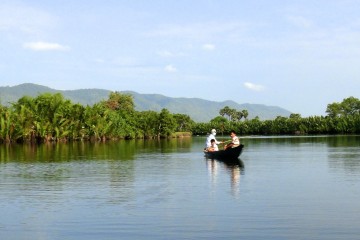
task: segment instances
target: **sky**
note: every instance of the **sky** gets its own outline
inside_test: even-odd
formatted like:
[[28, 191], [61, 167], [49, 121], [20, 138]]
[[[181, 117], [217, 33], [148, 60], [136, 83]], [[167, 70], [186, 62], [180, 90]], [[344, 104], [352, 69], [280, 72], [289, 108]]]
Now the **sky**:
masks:
[[214, 101], [232, 100], [238, 103], [262, 104], [281, 107], [304, 117], [326, 115], [326, 106], [352, 96], [360, 99], [360, 5], [358, 0], [219, 0], [75, 0], [23, 0], [0, 0], [0, 86], [13, 86], [25, 83], [33, 83], [61, 90], [97, 88], [115, 91], [133, 91], [146, 94], [160, 94], [171, 97], [199, 98]]

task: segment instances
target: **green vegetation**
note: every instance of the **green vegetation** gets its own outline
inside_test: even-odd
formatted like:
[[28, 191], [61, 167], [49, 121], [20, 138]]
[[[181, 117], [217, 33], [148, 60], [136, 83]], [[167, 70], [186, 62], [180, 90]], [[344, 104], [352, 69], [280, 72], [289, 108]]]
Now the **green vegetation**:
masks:
[[[220, 102], [212, 101], [196, 98], [174, 98], [156, 94], [142, 94], [134, 92], [124, 91], [119, 92], [125, 94], [130, 94], [133, 98], [136, 111], [150, 111], [148, 110], [159, 112], [163, 109], [167, 109], [172, 113], [177, 113], [189, 115], [195, 122], [208, 122], [213, 118], [218, 115], [220, 109], [226, 106], [228, 106], [234, 109], [246, 109], [249, 113], [248, 119], [254, 118], [257, 116], [263, 120], [276, 118], [278, 116], [288, 117], [291, 113], [291, 112], [279, 107], [273, 106], [268, 106], [260, 104], [251, 104], [247, 103], [243, 104], [239, 104], [233, 101], [226, 101]], [[97, 103], [108, 99], [109, 95], [111, 91], [102, 89], [89, 89], [67, 90], [58, 90], [39, 85], [29, 83], [25, 83], [16, 86], [8, 87], [0, 87], [0, 103], [6, 106], [10, 106], [10, 103], [16, 102], [24, 96], [36, 97], [40, 94], [49, 93], [53, 94], [60, 93], [67, 99], [74, 103], [78, 103], [84, 106], [92, 106]]]
[[[292, 114], [288, 117], [279, 116], [273, 120], [268, 120], [262, 121], [257, 117], [253, 119], [249, 120], [246, 119], [247, 113], [246, 111], [237, 111], [228, 107], [223, 108], [219, 112], [220, 116], [213, 119], [208, 123], [196, 123], [192, 129], [193, 134], [201, 135], [209, 132], [209, 129], [216, 128], [220, 134], [228, 134], [233, 129], [238, 133], [242, 135], [283, 135], [306, 134], [360, 134], [360, 100], [353, 97], [345, 98], [341, 103], [336, 103], [328, 104], [326, 112], [328, 116], [313, 116], [302, 118], [300, 114]], [[243, 117], [245, 121], [240, 121]]]
[[140, 112], [134, 110], [134, 104], [132, 96], [128, 94], [123, 94], [116, 92], [111, 92], [108, 99], [95, 104], [91, 107], [78, 104], [74, 104], [69, 100], [65, 100], [63, 96], [59, 93], [44, 93], [35, 98], [24, 96], [8, 107], [0, 105], [0, 142], [29, 142], [36, 143], [53, 141], [62, 142], [81, 140], [106, 141], [112, 139], [155, 138], [164, 138], [178, 136], [185, 136], [185, 134], [176, 135], [175, 132], [190, 132], [191, 128], [194, 123], [189, 116], [181, 114], [171, 114], [167, 109], [162, 109], [160, 113], [149, 111]]
[[73, 104], [70, 100], [66, 100], [61, 93], [45, 93], [35, 97], [24, 96], [9, 106], [0, 105], [0, 142], [10, 143], [15, 142], [26, 142], [37, 143], [54, 141], [62, 142], [82, 140], [103, 141], [114, 139], [157, 138], [164, 138], [190, 136], [191, 134], [202, 135], [208, 133], [210, 129], [217, 128], [219, 133], [228, 134], [232, 128], [241, 135], [245, 135], [318, 134], [351, 134], [360, 133], [360, 100], [353, 97], [346, 98], [340, 103], [327, 104], [327, 116], [315, 116], [302, 118], [300, 114], [292, 114], [288, 117], [279, 116], [273, 120], [267, 120], [261, 121], [258, 117], [248, 120], [248, 110], [238, 111], [227, 106], [221, 109], [218, 116], [206, 123], [196, 123], [186, 114], [173, 114], [165, 108], [159, 112], [153, 111], [136, 111], [132, 95], [115, 92], [110, 92], [108, 99], [97, 103], [92, 106], [87, 105]]

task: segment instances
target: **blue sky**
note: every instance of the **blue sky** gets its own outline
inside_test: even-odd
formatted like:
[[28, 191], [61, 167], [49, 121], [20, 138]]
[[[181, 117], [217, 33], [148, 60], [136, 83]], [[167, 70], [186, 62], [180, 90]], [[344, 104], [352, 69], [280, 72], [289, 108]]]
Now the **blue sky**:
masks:
[[360, 6], [358, 0], [300, 0], [296, 1], [274, 0], [243, 1], [239, 0], [151, 0], [107, 0], [88, 0], [36, 1], [0, 0], [0, 86], [12, 86], [24, 83], [34, 83], [62, 90], [98, 88], [116, 91], [132, 90], [141, 93], [157, 93], [172, 97], [200, 98], [217, 101], [232, 100], [239, 103], [254, 103], [281, 107], [304, 116], [325, 115], [327, 104], [341, 101], [349, 96], [360, 97]]

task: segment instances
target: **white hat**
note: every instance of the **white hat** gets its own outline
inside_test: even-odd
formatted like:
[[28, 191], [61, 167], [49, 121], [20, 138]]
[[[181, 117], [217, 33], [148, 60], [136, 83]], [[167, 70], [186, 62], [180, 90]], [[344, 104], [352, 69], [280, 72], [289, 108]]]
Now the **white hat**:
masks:
[[216, 131], [217, 130], [213, 129], [211, 131], [212, 134], [216, 133]]

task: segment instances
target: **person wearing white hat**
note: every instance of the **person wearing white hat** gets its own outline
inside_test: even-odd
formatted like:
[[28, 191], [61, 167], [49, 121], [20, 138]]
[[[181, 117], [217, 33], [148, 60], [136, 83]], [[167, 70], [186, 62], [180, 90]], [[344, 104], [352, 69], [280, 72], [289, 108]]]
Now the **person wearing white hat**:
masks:
[[219, 144], [223, 142], [221, 142], [217, 141], [215, 137], [216, 135], [216, 131], [217, 130], [213, 129], [211, 130], [211, 134], [207, 137], [206, 142], [205, 150], [206, 149], [210, 147], [211, 147], [211, 140], [213, 139], [215, 140], [215, 144]]

